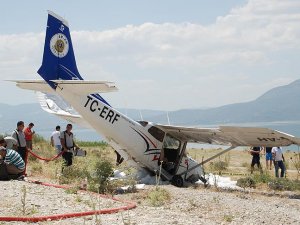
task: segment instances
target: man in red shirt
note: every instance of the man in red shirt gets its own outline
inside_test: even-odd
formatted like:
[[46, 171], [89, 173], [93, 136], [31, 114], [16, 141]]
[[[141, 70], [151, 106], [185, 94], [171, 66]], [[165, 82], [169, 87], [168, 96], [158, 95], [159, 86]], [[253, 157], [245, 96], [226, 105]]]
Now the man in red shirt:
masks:
[[28, 127], [25, 128], [24, 131], [26, 143], [26, 147], [31, 150], [32, 150], [32, 138], [35, 132], [36, 131], [33, 131], [31, 130], [34, 125], [33, 123], [29, 123]]

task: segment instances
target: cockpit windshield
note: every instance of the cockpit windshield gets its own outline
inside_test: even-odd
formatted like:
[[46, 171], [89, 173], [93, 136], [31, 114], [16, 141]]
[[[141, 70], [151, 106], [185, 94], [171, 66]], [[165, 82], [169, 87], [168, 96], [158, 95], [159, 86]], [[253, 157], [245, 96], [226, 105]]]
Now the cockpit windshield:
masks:
[[180, 147], [180, 141], [177, 139], [173, 137], [168, 134], [167, 134], [164, 140], [163, 147], [163, 148], [170, 149], [178, 150]]

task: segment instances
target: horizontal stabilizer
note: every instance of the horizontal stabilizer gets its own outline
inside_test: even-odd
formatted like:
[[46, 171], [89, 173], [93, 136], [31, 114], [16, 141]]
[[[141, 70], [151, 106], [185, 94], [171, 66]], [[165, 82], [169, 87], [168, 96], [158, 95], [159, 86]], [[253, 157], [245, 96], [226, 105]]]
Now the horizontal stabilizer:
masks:
[[55, 89], [54, 91], [44, 80], [9, 80], [7, 81], [15, 82], [17, 87], [24, 89], [32, 90], [37, 91], [49, 93], [55, 93]]
[[[55, 83], [58, 85], [62, 88], [66, 88], [79, 94], [87, 94], [102, 93], [113, 92], [118, 90], [116, 86], [115, 87], [113, 82], [101, 81], [76, 80], [53, 80], [51, 81]], [[25, 89], [37, 91], [54, 94], [55, 90], [50, 87], [48, 83], [43, 80], [7, 80], [10, 81], [15, 82], [17, 86], [23, 89]]]
[[65, 88], [71, 90], [79, 94], [85, 94], [100, 93], [113, 92], [118, 90], [116, 86], [115, 87], [113, 82], [101, 81], [78, 80], [77, 80], [50, 80], [55, 83], [61, 88]]
[[42, 109], [51, 114], [53, 114], [62, 118], [70, 122], [86, 128], [91, 128], [91, 127], [86, 121], [82, 119], [82, 117], [78, 112], [74, 110], [72, 106], [71, 106], [61, 97], [57, 95], [53, 94], [37, 92], [38, 99]]

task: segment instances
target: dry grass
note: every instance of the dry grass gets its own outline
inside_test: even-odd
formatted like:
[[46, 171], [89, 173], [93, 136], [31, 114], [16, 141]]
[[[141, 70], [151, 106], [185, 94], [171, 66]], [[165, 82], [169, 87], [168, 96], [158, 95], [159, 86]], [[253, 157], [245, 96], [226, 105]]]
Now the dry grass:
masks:
[[[231, 177], [236, 180], [236, 179], [250, 174], [250, 166], [252, 157], [249, 153], [247, 148], [239, 150], [232, 150], [211, 161], [212, 162], [217, 162], [219, 161], [228, 162], [228, 167], [224, 170], [222, 170], [222, 174], [227, 175]], [[193, 148], [188, 150], [190, 156], [200, 162], [222, 151], [222, 149], [195, 149]], [[297, 170], [290, 158], [296, 154], [292, 151], [288, 151], [284, 153], [286, 161], [286, 165], [288, 166], [287, 177], [291, 179], [297, 179]], [[265, 171], [266, 167], [265, 155], [261, 155], [261, 164], [264, 171]], [[218, 172], [216, 171], [212, 171], [211, 168], [210, 163], [204, 164], [205, 172]], [[272, 176], [274, 176], [274, 165], [272, 170], [266, 171]]]
[[[209, 163], [205, 164], [204, 168], [206, 172], [217, 172], [230, 177], [234, 180], [244, 177], [250, 174], [250, 165], [252, 157], [245, 148], [240, 150], [232, 150], [225, 154], [213, 160], [212, 162], [217, 162], [221, 161], [226, 163], [227, 166], [219, 171], [212, 171], [212, 168]], [[87, 147], [83, 147], [87, 152], [87, 157], [74, 157], [73, 165], [77, 168], [85, 168], [89, 171], [91, 171], [100, 159], [105, 159], [109, 161], [114, 165], [116, 156], [112, 148], [104, 143], [100, 142], [94, 142], [90, 146], [88, 142], [83, 144]], [[59, 181], [59, 175], [61, 171], [62, 161], [62, 157], [50, 162], [40, 161], [30, 156], [26, 173], [30, 176], [39, 176]], [[49, 145], [49, 143], [43, 140], [34, 141], [34, 152], [43, 157], [50, 158], [56, 154], [54, 148]], [[189, 149], [188, 152], [190, 156], [200, 162], [222, 151], [221, 149]], [[287, 159], [287, 163], [289, 167], [287, 173], [287, 177], [291, 179], [297, 179], [297, 171], [294, 165], [290, 160], [296, 154], [293, 152], [285, 152], [285, 158]], [[261, 163], [264, 171], [268, 173], [274, 178], [274, 169], [269, 171], [265, 171], [265, 156], [261, 155]], [[126, 168], [126, 162], [117, 168], [120, 169]]]

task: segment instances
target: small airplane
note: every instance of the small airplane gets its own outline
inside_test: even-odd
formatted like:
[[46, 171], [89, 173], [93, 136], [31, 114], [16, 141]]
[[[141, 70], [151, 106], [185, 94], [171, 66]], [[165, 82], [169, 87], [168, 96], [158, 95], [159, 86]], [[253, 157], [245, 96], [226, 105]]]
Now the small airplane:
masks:
[[[176, 126], [157, 124], [147, 121], [136, 121], [123, 114], [111, 106], [99, 93], [118, 91], [113, 82], [84, 80], [81, 76], [77, 68], [68, 22], [55, 13], [48, 11], [48, 17], [42, 65], [37, 72], [44, 80], [22, 80], [14, 81], [18, 87], [37, 91], [40, 103], [43, 109], [48, 112], [54, 114], [79, 125], [95, 129], [124, 159], [138, 167], [142, 167], [154, 173], [161, 170], [161, 176], [175, 185], [181, 187], [186, 182], [206, 181], [204, 175], [203, 165], [213, 159], [226, 152], [239, 146], [287, 146], [293, 144], [300, 145], [300, 138], [278, 131], [265, 128], [221, 126], [217, 128], [203, 128]], [[204, 143], [228, 146], [225, 150], [221, 150], [218, 154], [199, 163], [187, 155], [186, 143]]]

